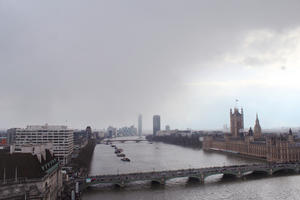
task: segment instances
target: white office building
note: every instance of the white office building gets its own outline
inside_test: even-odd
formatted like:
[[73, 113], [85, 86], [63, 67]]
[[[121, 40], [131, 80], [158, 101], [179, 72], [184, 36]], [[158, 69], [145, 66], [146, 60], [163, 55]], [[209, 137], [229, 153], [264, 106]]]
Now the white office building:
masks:
[[67, 128], [67, 126], [55, 126], [47, 124], [43, 126], [36, 125], [32, 126], [28, 126], [23, 129], [16, 129], [16, 134], [15, 143], [16, 147], [21, 147], [26, 144], [40, 144], [53, 143], [53, 150], [54, 154], [62, 164], [67, 164], [71, 159], [71, 155], [73, 151], [73, 130]]

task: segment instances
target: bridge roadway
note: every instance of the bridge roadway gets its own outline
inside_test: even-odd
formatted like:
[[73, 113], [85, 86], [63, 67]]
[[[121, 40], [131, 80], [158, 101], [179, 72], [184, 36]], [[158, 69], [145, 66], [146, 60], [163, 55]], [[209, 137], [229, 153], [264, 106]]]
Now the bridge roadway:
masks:
[[191, 169], [170, 170], [166, 171], [156, 171], [135, 173], [121, 174], [103, 175], [91, 176], [86, 179], [81, 178], [77, 180], [80, 185], [80, 189], [83, 190], [89, 186], [93, 185], [104, 184], [114, 184], [123, 187], [129, 182], [142, 181], [150, 181], [157, 182], [164, 185], [167, 180], [175, 178], [185, 177], [198, 179], [200, 182], [204, 183], [205, 178], [209, 176], [218, 174], [229, 175], [233, 175], [239, 178], [243, 176], [252, 172], [262, 172], [266, 174], [271, 175], [278, 171], [285, 170], [291, 170], [296, 173], [299, 173], [300, 163], [284, 163], [270, 164], [266, 163], [264, 164], [236, 165], [232, 166], [214, 167]]
[[109, 140], [104, 140], [103, 143], [109, 142], [107, 143], [116, 142], [123, 142], [121, 143], [131, 141], [135, 142], [148, 141], [144, 139], [113, 139], [111, 140], [107, 139]]

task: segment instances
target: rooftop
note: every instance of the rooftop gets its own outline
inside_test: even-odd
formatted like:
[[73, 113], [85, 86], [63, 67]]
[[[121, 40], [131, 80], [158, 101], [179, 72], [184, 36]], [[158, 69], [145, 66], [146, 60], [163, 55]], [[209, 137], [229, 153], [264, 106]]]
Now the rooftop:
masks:
[[67, 126], [63, 125], [50, 125], [47, 124], [43, 125], [29, 125], [24, 129], [27, 130], [69, 130]]
[[40, 163], [36, 155], [32, 155], [31, 153], [12, 153], [14, 154], [6, 153], [0, 153], [0, 179], [3, 179], [4, 171], [5, 171], [6, 180], [7, 179], [13, 179], [15, 178], [16, 170], [17, 172], [17, 177], [21, 177], [30, 179], [35, 178], [40, 178], [44, 177], [49, 169], [57, 164], [58, 162], [51, 154], [49, 150], [46, 150], [46, 159], [42, 159]]

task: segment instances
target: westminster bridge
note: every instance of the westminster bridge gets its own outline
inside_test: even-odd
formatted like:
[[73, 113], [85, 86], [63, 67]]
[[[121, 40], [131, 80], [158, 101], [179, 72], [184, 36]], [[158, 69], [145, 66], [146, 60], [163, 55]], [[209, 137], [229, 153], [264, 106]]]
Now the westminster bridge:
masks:
[[230, 166], [189, 169], [172, 170], [164, 171], [156, 171], [135, 173], [121, 174], [104, 175], [90, 176], [86, 178], [80, 178], [76, 180], [80, 186], [80, 190], [84, 190], [86, 188], [90, 186], [102, 184], [113, 184], [122, 187], [131, 182], [140, 181], [149, 181], [156, 182], [164, 185], [166, 181], [170, 179], [177, 178], [186, 177], [199, 180], [202, 183], [204, 183], [205, 178], [214, 175], [220, 174], [234, 176], [240, 178], [248, 174], [257, 172], [258, 173], [264, 173], [270, 175], [280, 171], [292, 171], [295, 173], [299, 173], [300, 163], [278, 163], [274, 164], [266, 163], [264, 164], [236, 165]]

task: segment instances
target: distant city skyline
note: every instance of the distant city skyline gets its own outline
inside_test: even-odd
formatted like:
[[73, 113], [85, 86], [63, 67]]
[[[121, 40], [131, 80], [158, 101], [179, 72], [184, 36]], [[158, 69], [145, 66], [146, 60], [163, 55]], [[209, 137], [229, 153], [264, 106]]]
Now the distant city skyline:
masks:
[[136, 116], [143, 112], [143, 129], [152, 130], [152, 117], [156, 112], [163, 116], [162, 127], [167, 124], [174, 129], [221, 129], [224, 124], [228, 124], [228, 110], [235, 105], [235, 99], [239, 99], [239, 105], [245, 109], [245, 128], [250, 127], [255, 119], [255, 114], [259, 112], [261, 128], [286, 127], [300, 126], [300, 81], [298, 77], [300, 73], [300, 4], [296, 1], [238, 1], [232, 0], [221, 2], [217, 0], [184, 2], [167, 0], [142, 2], [138, 1], [92, 1], [83, 3], [79, 1], [57, 1], [38, 2], [30, 0], [21, 2], [9, 1], [0, 1], [0, 23], [1, 27], [0, 40], [0, 113], [0, 128], [23, 127], [29, 124], [64, 124], [76, 129], [84, 128], [88, 125], [98, 128], [105, 128], [110, 125], [119, 127], [130, 124], [137, 125]]
[[[227, 123], [226, 121], [223, 125], [220, 124], [219, 126], [215, 127], [198, 128], [194, 128], [183, 126], [182, 127], [174, 125], [173, 131], [175, 129], [179, 129], [186, 130], [184, 129], [201, 130], [224, 130], [224, 127], [227, 127], [227, 130], [230, 125], [230, 121], [229, 119]], [[273, 130], [287, 129], [291, 128], [300, 129], [300, 125], [290, 125], [292, 126], [282, 124], [282, 126], [278, 125], [279, 126], [274, 126], [268, 127], [262, 126], [263, 131], [264, 130]], [[245, 120], [247, 123], [244, 128], [246, 130], [250, 128], [251, 126], [253, 129], [253, 123], [256, 119], [255, 115], [254, 117], [248, 115], [250, 114], [245, 114], [246, 116]], [[29, 125], [39, 125], [46, 124], [53, 125], [55, 124], [43, 123], [40, 124], [36, 123], [29, 124], [31, 123], [20, 126], [16, 126], [0, 128], [0, 131], [4, 131], [11, 128], [23, 128], [28, 126]], [[103, 127], [91, 126], [96, 130], [104, 130], [110, 127], [119, 128], [125, 127], [127, 125], [124, 123], [120, 123], [122, 124], [118, 126], [116, 125], [108, 125]], [[77, 126], [73, 126], [68, 123], [59, 123], [59, 125], [65, 125], [75, 130], [81, 130], [85, 129], [88, 124], [82, 125], [82, 127]], [[153, 132], [153, 118], [151, 118], [150, 121], [146, 121], [146, 123], [151, 123], [151, 127], [144, 128], [142, 129], [143, 133], [145, 133], [149, 134]], [[169, 128], [170, 126], [167, 121], [160, 121], [162, 127]], [[138, 119], [136, 123], [132, 123], [131, 125], [135, 126], [138, 130], [139, 124], [139, 116]], [[249, 117], [251, 118], [249, 119], [246, 118]], [[240, 107], [238, 108], [242, 108], [244, 107]]]

